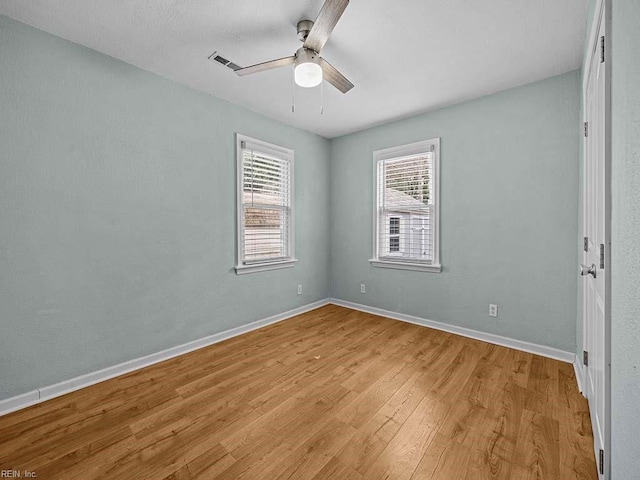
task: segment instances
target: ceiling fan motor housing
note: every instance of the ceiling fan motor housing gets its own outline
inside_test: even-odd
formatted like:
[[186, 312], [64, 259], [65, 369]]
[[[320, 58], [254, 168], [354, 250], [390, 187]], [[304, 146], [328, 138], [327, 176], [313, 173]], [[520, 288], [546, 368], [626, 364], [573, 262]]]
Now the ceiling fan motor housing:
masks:
[[310, 31], [314, 24], [311, 20], [300, 20], [297, 25], [297, 34], [298, 38], [301, 42], [305, 42], [308, 36]]
[[296, 52], [295, 57], [296, 58], [295, 63], [297, 65], [304, 63], [311, 63], [320, 64], [320, 56], [314, 51], [310, 49], [304, 47], [300, 47]]

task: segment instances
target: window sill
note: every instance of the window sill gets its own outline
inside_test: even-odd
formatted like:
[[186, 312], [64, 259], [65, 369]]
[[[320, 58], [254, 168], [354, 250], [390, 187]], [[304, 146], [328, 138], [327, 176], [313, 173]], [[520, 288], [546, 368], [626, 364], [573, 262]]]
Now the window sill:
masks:
[[440, 273], [442, 270], [442, 266], [439, 264], [427, 264], [404, 262], [397, 262], [385, 260], [373, 259], [369, 259], [370, 264], [375, 267], [396, 269], [416, 271], [422, 271], [436, 273]]
[[259, 263], [244, 265], [237, 265], [235, 268], [237, 275], [261, 272], [280, 269], [289, 268], [293, 267], [297, 261], [296, 259], [283, 260], [285, 261]]

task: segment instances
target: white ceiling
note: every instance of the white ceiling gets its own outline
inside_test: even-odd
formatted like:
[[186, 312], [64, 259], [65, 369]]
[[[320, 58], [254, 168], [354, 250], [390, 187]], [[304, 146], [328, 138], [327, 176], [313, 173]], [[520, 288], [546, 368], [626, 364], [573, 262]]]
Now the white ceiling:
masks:
[[343, 95], [328, 84], [324, 83], [324, 114], [320, 116], [320, 88], [296, 88], [296, 113], [291, 112], [292, 90], [292, 69], [285, 68], [242, 77], [206, 58], [216, 50], [238, 65], [245, 66], [293, 54], [301, 45], [296, 36], [296, 23], [302, 19], [315, 20], [324, 0], [0, 0], [0, 13], [64, 38], [300, 128], [331, 138], [390, 121], [545, 78], [579, 68], [582, 61], [587, 0], [352, 0], [321, 54], [355, 84], [355, 88]]

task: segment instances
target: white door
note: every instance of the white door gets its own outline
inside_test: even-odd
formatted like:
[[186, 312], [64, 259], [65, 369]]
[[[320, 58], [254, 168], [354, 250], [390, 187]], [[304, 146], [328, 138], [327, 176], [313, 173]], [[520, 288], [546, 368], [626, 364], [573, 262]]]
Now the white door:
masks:
[[594, 31], [597, 36], [587, 64], [588, 70], [585, 101], [585, 116], [587, 132], [585, 142], [584, 189], [584, 247], [581, 270], [583, 281], [584, 302], [583, 306], [584, 348], [588, 356], [585, 372], [585, 393], [589, 403], [593, 429], [595, 454], [600, 478], [608, 478], [603, 474], [608, 471], [608, 456], [609, 372], [609, 287], [610, 230], [609, 225], [609, 187], [607, 116], [607, 65], [604, 53], [605, 31], [604, 8]]

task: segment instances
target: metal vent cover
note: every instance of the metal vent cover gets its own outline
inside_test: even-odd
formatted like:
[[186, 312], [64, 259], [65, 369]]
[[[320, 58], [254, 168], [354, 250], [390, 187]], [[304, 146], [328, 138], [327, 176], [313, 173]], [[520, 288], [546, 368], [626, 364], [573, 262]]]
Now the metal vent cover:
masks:
[[241, 67], [222, 56], [218, 51], [215, 51], [207, 58], [211, 61], [217, 62], [226, 67], [234, 71], [239, 70]]

